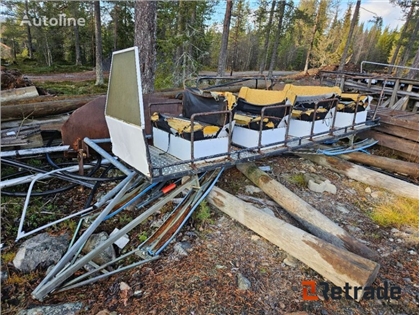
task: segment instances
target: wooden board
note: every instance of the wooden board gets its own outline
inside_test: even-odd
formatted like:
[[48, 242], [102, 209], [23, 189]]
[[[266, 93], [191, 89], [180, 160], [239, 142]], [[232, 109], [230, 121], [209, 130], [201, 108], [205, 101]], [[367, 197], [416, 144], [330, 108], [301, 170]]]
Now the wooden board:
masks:
[[379, 126], [373, 128], [373, 130], [380, 131], [380, 132], [395, 136], [414, 141], [419, 142], [419, 134], [418, 130], [415, 130], [407, 128], [403, 125], [395, 125], [386, 123], [381, 121]]
[[419, 157], [419, 143], [390, 135], [386, 134], [376, 131], [370, 130], [372, 131], [366, 131], [357, 135], [361, 138], [372, 138], [378, 140], [378, 144], [382, 146], [408, 154], [414, 156]]

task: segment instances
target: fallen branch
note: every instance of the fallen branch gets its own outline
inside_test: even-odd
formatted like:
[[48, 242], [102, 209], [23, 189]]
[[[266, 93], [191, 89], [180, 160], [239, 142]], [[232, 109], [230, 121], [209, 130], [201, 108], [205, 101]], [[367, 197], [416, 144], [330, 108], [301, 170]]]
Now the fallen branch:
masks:
[[419, 188], [415, 185], [369, 169], [335, 157], [319, 155], [310, 155], [298, 154], [301, 156], [338, 173], [345, 175], [350, 178], [368, 185], [370, 185], [384, 189], [401, 196], [415, 199], [419, 199]]
[[341, 287], [347, 282], [352, 288], [359, 287], [361, 291], [355, 295], [354, 290], [350, 290], [349, 295], [359, 301], [363, 297], [362, 287], [371, 285], [376, 277], [380, 266], [376, 263], [328, 243], [285, 222], [266, 213], [228, 193], [215, 186], [207, 197], [209, 203], [258, 234], [279, 247], [305, 264], [336, 285]]
[[318, 237], [341, 248], [346, 249], [363, 257], [374, 260], [378, 260], [378, 254], [354, 238], [347, 232], [332, 221], [278, 182], [262, 171], [254, 164], [249, 163], [236, 165], [238, 169], [269, 196], [280, 205], [307, 229], [313, 234]]

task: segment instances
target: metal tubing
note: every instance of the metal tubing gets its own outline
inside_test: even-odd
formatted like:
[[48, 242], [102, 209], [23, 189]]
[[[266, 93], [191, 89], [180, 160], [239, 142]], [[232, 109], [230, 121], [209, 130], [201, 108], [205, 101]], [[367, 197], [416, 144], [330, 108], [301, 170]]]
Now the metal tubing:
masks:
[[125, 166], [111, 155], [103, 149], [98, 145], [95, 143], [103, 143], [102, 141], [106, 140], [104, 139], [100, 139], [92, 140], [87, 137], [85, 139], [84, 137], [84, 142], [102, 156], [109, 160], [111, 164], [112, 164], [122, 171], [124, 174], [128, 175], [132, 173], [132, 171]]
[[[40, 173], [46, 174], [48, 171], [28, 165], [26, 164], [11, 160], [7, 160], [3, 159], [2, 162], [3, 163], [14, 166], [23, 168], [34, 171]], [[86, 182], [78, 179], [74, 179], [64, 174], [59, 173], [61, 172], [57, 172], [52, 176], [71, 182], [87, 187], [91, 189], [93, 188], [94, 184]], [[60, 171], [64, 170], [62, 167], [61, 169], [57, 169]], [[73, 167], [75, 166], [71, 166], [69, 167]]]
[[[34, 174], [30, 175], [24, 176], [17, 178], [13, 178], [8, 180], [0, 181], [0, 189], [11, 187], [16, 185], [23, 184], [30, 182], [39, 174]], [[89, 188], [94, 188], [89, 186], [91, 186], [91, 184], [84, 183], [78, 180], [73, 180], [77, 181], [77, 184], [83, 184]], [[73, 168], [67, 171], [72, 172], [78, 171], [79, 167], [77, 166], [73, 166]], [[93, 167], [89, 165], [85, 165], [86, 170]], [[48, 175], [43, 178], [46, 178], [57, 177]], [[68, 178], [67, 179], [68, 181], [73, 182], [73, 181], [72, 179]], [[61, 176], [60, 179], [64, 179]]]
[[361, 64], [360, 69], [360, 73], [363, 73], [363, 64], [370, 64], [386, 66], [390, 66], [394, 68], [401, 68], [406, 69], [415, 70], [419, 71], [419, 68], [408, 67], [406, 66], [401, 66], [390, 64], [381, 63], [366, 61], [362, 61]]
[[62, 145], [64, 146], [52, 147], [44, 147], [40, 148], [26, 149], [11, 151], [4, 151], [0, 152], [0, 158], [11, 157], [18, 156], [31, 155], [48, 153], [68, 151], [68, 150], [70, 146], [68, 145]]
[[120, 183], [113, 189], [118, 188], [119, 191], [115, 197], [99, 215], [92, 223], [89, 227], [81, 236], [56, 265], [53, 269], [35, 289], [32, 294], [34, 298], [42, 301], [44, 297], [59, 285], [67, 278], [62, 279], [65, 275], [69, 274], [69, 270], [72, 270], [71, 267], [67, 268], [65, 272], [58, 277], [54, 278], [65, 266], [73, 257], [73, 256], [86, 241], [103, 220], [103, 219], [119, 201], [129, 187], [130, 182], [132, 181], [136, 173], [132, 172]]
[[121, 272], [138, 266], [158, 259], [161, 256], [157, 256], [135, 263], [129, 265], [118, 269], [113, 271], [108, 272], [106, 273], [79, 283], [73, 285], [68, 287], [64, 287], [57, 292], [60, 292], [65, 291], [71, 289], [95, 282], [96, 281], [112, 275]]
[[172, 235], [155, 253], [155, 255], [159, 255], [166, 247], [180, 230], [186, 222], [190, 217], [197, 207], [201, 202], [209, 194], [211, 190], [217, 182], [222, 173], [223, 173], [224, 169], [222, 168], [219, 172], [214, 179], [212, 179], [211, 183], [206, 185], [203, 189], [204, 191], [197, 201], [194, 204], [189, 213], [177, 229]]
[[[26, 215], [26, 211], [28, 206], [32, 190], [34, 185], [36, 181], [49, 175], [63, 171], [65, 171], [74, 167], [75, 166], [71, 166], [66, 168], [54, 170], [43, 174], [39, 174], [35, 176], [31, 182], [27, 192], [27, 196], [25, 200], [24, 206], [22, 212], [20, 223], [18, 229], [18, 234], [16, 240], [16, 241], [26, 235], [28, 235], [34, 233], [33, 231], [30, 233], [26, 233], [22, 231], [24, 219]], [[45, 227], [52, 225], [53, 224], [47, 224]], [[62, 218], [60, 222], [64, 219], [66, 218]]]
[[132, 204], [145, 194], [147, 192], [157, 185], [157, 183], [154, 183], [149, 185], [144, 189], [136, 196], [130, 200], [125, 204], [115, 211], [111, 213], [104, 218], [104, 220], [111, 218], [116, 215], [127, 207]]
[[170, 200], [185, 189], [191, 187], [195, 181], [195, 177], [191, 178], [188, 182], [172, 191], [164, 198], [159, 201], [150, 208], [117, 232], [109, 237], [106, 241], [101, 244], [88, 254], [76, 261], [73, 265], [69, 267], [57, 277], [53, 278], [65, 265], [71, 258], [70, 256], [77, 250], [79, 246], [85, 242], [89, 238], [92, 233], [103, 220], [104, 218], [120, 199], [128, 188], [128, 183], [127, 178], [131, 181], [133, 174], [127, 176], [124, 186], [112, 201], [95, 220], [64, 257], [60, 261], [35, 290], [32, 294], [33, 297], [41, 301], [45, 296], [56, 288], [67, 279], [76, 271], [96, 256], [102, 251], [146, 219], [152, 214], [160, 209]]

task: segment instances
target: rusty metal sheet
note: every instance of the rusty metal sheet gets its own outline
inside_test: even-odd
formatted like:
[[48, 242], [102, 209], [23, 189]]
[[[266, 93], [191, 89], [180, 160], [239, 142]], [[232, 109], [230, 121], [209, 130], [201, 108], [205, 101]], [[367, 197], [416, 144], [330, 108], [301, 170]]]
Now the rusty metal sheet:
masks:
[[[64, 144], [68, 145], [75, 150], [79, 150], [79, 143], [81, 143], [85, 137], [93, 139], [100, 139], [109, 138], [110, 136], [104, 113], [105, 109], [106, 96], [100, 96], [81, 107], [72, 113], [72, 114], [62, 127], [61, 130], [62, 139]], [[108, 148], [103, 148], [108, 151], [110, 148], [108, 144]]]

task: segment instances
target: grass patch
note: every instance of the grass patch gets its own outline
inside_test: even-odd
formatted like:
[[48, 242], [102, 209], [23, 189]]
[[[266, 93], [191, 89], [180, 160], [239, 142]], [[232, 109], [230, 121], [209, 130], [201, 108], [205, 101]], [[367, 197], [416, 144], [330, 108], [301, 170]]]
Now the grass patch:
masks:
[[36, 60], [22, 59], [18, 58], [17, 64], [10, 65], [9, 69], [17, 69], [24, 74], [46, 74], [67, 73], [71, 73], [87, 71], [92, 71], [94, 67], [90, 66], [78, 66], [71, 64], [54, 64], [50, 66], [46, 66]]
[[1, 259], [2, 261], [0, 262], [4, 265], [8, 265], [7, 264], [12, 262], [16, 255], [16, 253], [14, 252], [6, 252], [8, 253], [4, 253], [1, 255]]
[[73, 95], [98, 94], [106, 94], [107, 90], [108, 83], [108, 79], [104, 79], [104, 85], [96, 86], [94, 80], [80, 81], [73, 82], [73, 81], [49, 82], [41, 83], [37, 84], [37, 87], [44, 89], [52, 94]]
[[306, 187], [306, 183], [305, 178], [303, 173], [297, 173], [299, 174], [295, 174], [288, 177], [289, 181], [294, 184], [300, 187]]
[[382, 226], [386, 227], [390, 227], [401, 228], [402, 226], [406, 226], [418, 228], [419, 226], [419, 200], [411, 199], [410, 198], [396, 197], [394, 200], [383, 202], [374, 207], [374, 208], [370, 215], [373, 221]]

